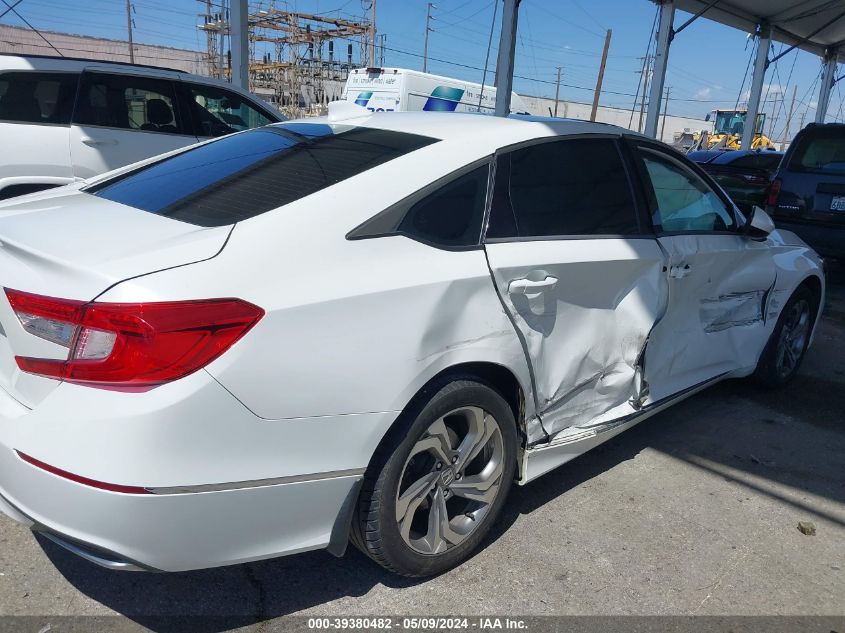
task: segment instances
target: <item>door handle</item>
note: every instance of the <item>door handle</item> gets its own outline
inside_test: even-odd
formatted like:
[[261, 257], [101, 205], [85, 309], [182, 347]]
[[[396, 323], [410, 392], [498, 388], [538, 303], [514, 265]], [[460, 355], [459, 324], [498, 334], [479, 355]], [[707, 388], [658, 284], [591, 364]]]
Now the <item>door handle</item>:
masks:
[[685, 264], [680, 264], [671, 266], [669, 270], [669, 278], [679, 279], [688, 276], [691, 272], [691, 268], [689, 264], [683, 263]]
[[89, 146], [105, 146], [118, 145], [118, 139], [97, 139], [86, 137], [81, 139], [82, 143]]
[[535, 281], [525, 278], [512, 280], [509, 284], [508, 288], [508, 292], [515, 295], [517, 294], [521, 295], [534, 294], [553, 289], [558, 282], [558, 278], [551, 276], [546, 276], [544, 280]]

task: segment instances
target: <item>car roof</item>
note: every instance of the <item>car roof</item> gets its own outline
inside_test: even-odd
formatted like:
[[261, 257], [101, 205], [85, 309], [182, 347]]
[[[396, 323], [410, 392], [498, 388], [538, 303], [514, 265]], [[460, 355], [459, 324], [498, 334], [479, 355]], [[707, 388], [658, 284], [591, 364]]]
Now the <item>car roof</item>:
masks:
[[183, 70], [147, 64], [142, 64], [126, 62], [94, 59], [93, 58], [73, 57], [64, 56], [60, 57], [48, 55], [35, 55], [28, 54], [24, 55], [12, 53], [0, 53], [0, 70], [3, 66], [2, 57], [11, 57], [23, 59], [44, 60], [56, 61], [59, 63], [66, 62], [81, 62], [87, 64], [94, 63], [98, 64], [114, 65], [120, 67], [124, 67], [149, 69], [173, 72], [189, 75], [191, 74]]
[[713, 164], [729, 164], [749, 155], [764, 156], [774, 156], [779, 158], [783, 156], [783, 152], [772, 150], [727, 150], [715, 157], [711, 162]]
[[712, 161], [723, 154], [725, 150], [698, 150], [687, 153], [687, 157], [697, 163], [708, 163]]
[[175, 79], [223, 88], [259, 100], [261, 106], [269, 110], [279, 117], [278, 108], [238, 86], [222, 80], [175, 69], [158, 66], [83, 58], [42, 55], [27, 55], [0, 53], [0, 71], [71, 72], [107, 72], [112, 71], [120, 75], [122, 71], [136, 70], [148, 76], [152, 76], [150, 72], [161, 73], [158, 77]]
[[476, 141], [487, 140], [492, 145], [500, 147], [538, 138], [565, 135], [604, 135], [619, 136], [623, 135], [642, 136], [635, 132], [612, 125], [575, 119], [512, 115], [508, 117], [498, 117], [486, 114], [442, 112], [397, 112], [373, 113], [367, 112], [365, 116], [337, 119], [330, 116], [296, 120], [296, 123], [313, 123], [335, 125], [353, 125], [421, 135], [448, 141], [461, 141], [470, 138]]
[[775, 156], [782, 157], [784, 152], [772, 150], [742, 150], [717, 149], [713, 150], [701, 150], [689, 153], [687, 156], [692, 160], [701, 164], [720, 164], [724, 165], [729, 164], [743, 157], [751, 155]]

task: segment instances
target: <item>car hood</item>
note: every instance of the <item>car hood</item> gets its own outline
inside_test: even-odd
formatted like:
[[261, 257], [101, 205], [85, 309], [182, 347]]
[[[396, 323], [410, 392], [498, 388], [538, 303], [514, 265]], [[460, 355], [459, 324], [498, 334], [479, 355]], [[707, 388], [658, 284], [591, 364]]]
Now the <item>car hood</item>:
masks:
[[806, 243], [800, 237], [791, 231], [779, 228], [778, 228], [769, 235], [769, 239], [779, 246], [791, 246], [807, 248], [812, 248]]

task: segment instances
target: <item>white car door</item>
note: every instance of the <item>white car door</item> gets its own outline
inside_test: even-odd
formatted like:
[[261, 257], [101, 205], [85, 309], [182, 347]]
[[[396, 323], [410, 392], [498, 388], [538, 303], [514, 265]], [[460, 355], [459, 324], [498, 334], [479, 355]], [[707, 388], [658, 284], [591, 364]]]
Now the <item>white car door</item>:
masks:
[[0, 73], [0, 140], [5, 151], [0, 154], [0, 199], [33, 191], [53, 185], [67, 184], [73, 181], [69, 145], [69, 125], [80, 72], [9, 70]]
[[[637, 411], [647, 391], [642, 374], [642, 354], [650, 333], [666, 302], [664, 255], [635, 200], [633, 181], [626, 169], [618, 140], [608, 137], [545, 140], [498, 155], [485, 247], [498, 292], [521, 337], [532, 367], [538, 411], [547, 435], [596, 429]], [[531, 436], [530, 443], [544, 438]]]
[[775, 283], [776, 269], [768, 244], [743, 237], [732, 205], [721, 197], [694, 168], [657, 145], [640, 143], [637, 152], [655, 230], [668, 258], [667, 278], [669, 291], [666, 314], [655, 327], [647, 348], [645, 364], [651, 401], [656, 401], [726, 373], [753, 368], [768, 338], [766, 307]]
[[73, 120], [70, 138], [74, 175], [80, 178], [87, 178], [153, 156], [196, 143], [196, 139], [179, 108], [174, 81], [166, 77], [152, 77], [135, 74], [121, 74], [87, 70], [83, 73]]

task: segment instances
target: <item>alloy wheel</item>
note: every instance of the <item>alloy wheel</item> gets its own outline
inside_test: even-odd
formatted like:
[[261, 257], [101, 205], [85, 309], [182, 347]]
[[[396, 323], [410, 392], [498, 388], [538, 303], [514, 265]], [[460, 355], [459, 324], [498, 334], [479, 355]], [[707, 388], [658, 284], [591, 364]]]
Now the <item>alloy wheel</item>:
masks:
[[413, 447], [404, 465], [396, 497], [396, 519], [402, 540], [415, 551], [424, 554], [439, 554], [461, 543], [477, 528], [489, 511], [501, 490], [504, 467], [504, 446], [500, 427], [493, 415], [479, 407], [460, 407], [442, 416], [430, 425]]
[[776, 369], [780, 377], [785, 378], [795, 371], [800, 361], [805, 349], [810, 330], [810, 305], [806, 300], [802, 299], [793, 304], [783, 324], [780, 334], [776, 357]]

